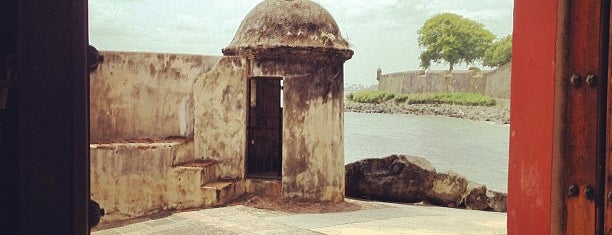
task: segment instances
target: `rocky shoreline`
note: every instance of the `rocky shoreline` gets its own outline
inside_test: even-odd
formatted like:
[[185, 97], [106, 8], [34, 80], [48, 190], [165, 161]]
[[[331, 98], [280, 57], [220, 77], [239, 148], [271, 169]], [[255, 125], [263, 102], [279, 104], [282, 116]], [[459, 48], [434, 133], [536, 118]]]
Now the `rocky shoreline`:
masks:
[[508, 104], [502, 104], [494, 106], [470, 106], [439, 104], [414, 104], [410, 105], [406, 104], [398, 104], [392, 101], [379, 104], [356, 103], [356, 102], [345, 101], [344, 108], [345, 112], [374, 113], [406, 114], [421, 115], [435, 115], [479, 121], [486, 121], [503, 124], [509, 124], [510, 120], [510, 109]]

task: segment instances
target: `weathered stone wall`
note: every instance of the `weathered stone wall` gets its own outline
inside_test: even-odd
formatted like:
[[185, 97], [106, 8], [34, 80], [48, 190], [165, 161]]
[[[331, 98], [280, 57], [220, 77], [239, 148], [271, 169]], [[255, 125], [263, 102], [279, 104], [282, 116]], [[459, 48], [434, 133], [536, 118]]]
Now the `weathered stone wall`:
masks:
[[498, 98], [509, 99], [511, 93], [511, 89], [509, 89], [511, 85], [511, 81], [510, 76], [512, 67], [512, 63], [510, 62], [487, 74], [487, 81], [485, 94]]
[[246, 80], [241, 60], [236, 57], [224, 57], [213, 70], [197, 80], [194, 86], [195, 114], [195, 158], [217, 161], [219, 165], [218, 172], [219, 178], [244, 179], [244, 162], [246, 147]]
[[201, 195], [199, 182], [200, 174], [196, 169], [189, 170], [173, 168], [173, 159], [182, 158], [193, 153], [193, 143], [182, 141], [168, 141], [170, 142], [146, 143], [118, 143], [92, 144], [90, 150], [91, 197], [97, 201], [106, 211], [106, 215], [102, 219], [102, 223], [128, 219], [175, 209], [191, 208], [201, 206], [203, 198]]
[[[231, 84], [231, 88], [212, 86], [196, 86], [196, 80], [203, 84], [226, 84], [227, 73], [206, 74], [223, 58], [218, 56], [183, 55], [123, 52], [101, 52], [105, 60], [91, 76], [90, 119], [92, 144], [90, 149], [91, 195], [107, 212], [101, 223], [128, 219], [171, 210], [217, 205], [219, 188], [205, 186], [212, 180], [220, 178], [217, 174], [234, 176], [239, 175], [243, 153], [234, 151], [239, 148], [235, 141], [214, 136], [216, 143], [210, 138], [204, 139], [212, 146], [216, 146], [218, 155], [237, 161], [229, 164], [223, 159], [217, 159], [221, 165], [200, 162], [209, 154], [200, 154], [194, 150], [197, 142], [202, 145], [202, 138], [196, 138], [199, 142], [194, 141], [196, 120], [194, 111], [199, 111], [200, 133], [210, 129], [220, 133], [229, 133], [232, 129], [221, 124], [225, 120], [234, 120], [235, 114], [243, 119], [237, 121], [244, 125], [244, 116], [229, 110], [221, 110], [220, 106], [236, 100], [244, 101], [237, 91], [245, 86]], [[201, 101], [208, 100], [196, 109], [196, 98]], [[239, 137], [244, 138], [244, 130]], [[237, 183], [237, 187], [244, 187]]]
[[404, 84], [408, 81], [414, 80], [417, 77], [424, 75], [425, 71], [421, 70], [411, 71], [386, 74], [377, 74], [381, 77], [378, 77], [379, 82], [378, 87], [379, 90], [392, 92], [395, 93], [408, 93], [404, 91], [404, 87], [408, 87], [410, 85]]
[[342, 201], [344, 197], [343, 98], [343, 62], [329, 62], [324, 58], [306, 62], [302, 61], [268, 60], [255, 63], [244, 58], [230, 56], [222, 57], [116, 52], [103, 52], [105, 60], [91, 78], [91, 185], [92, 198], [98, 201], [107, 212], [102, 222], [123, 220], [170, 210], [217, 205], [221, 205], [221, 198], [229, 199], [244, 192], [247, 127], [247, 76], [282, 76], [284, 80], [283, 104], [282, 191], [284, 197], [317, 201]]
[[193, 137], [194, 128], [192, 87], [196, 78], [209, 71], [220, 58], [219, 56], [184, 55], [128, 52], [106, 52], [101, 52], [105, 60], [91, 76], [90, 81], [90, 137], [92, 142], [107, 141], [122, 139], [160, 139], [173, 136]]
[[377, 78], [379, 81], [378, 90], [396, 93], [424, 93], [447, 92], [459, 92], [478, 93], [490, 95], [497, 98], [509, 99], [510, 91], [510, 72], [511, 64], [507, 64], [493, 71], [485, 71], [481, 72], [471, 71], [453, 71], [450, 73], [446, 71], [429, 71], [421, 70], [382, 74]]
[[259, 76], [283, 76], [283, 135], [282, 158], [283, 163], [282, 178], [282, 189], [284, 197], [302, 200], [325, 201], [342, 201], [344, 197], [344, 147], [343, 132], [344, 128], [343, 113], [343, 62], [322, 61], [314, 62], [292, 61], [288, 62], [258, 61], [259, 66], [254, 69], [252, 75]]

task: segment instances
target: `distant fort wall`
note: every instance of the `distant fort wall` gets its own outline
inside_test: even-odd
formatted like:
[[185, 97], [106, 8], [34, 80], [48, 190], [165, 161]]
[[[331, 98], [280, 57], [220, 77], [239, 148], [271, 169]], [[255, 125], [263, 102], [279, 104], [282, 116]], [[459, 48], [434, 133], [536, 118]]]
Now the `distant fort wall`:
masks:
[[479, 93], [488, 95], [502, 99], [510, 99], [510, 86], [511, 62], [491, 71], [476, 71], [472, 70], [456, 71], [447, 71], [417, 70], [383, 74], [381, 69], [377, 70], [378, 90], [404, 94], [417, 93], [435, 93], [440, 92], [451, 93], [456, 92]]

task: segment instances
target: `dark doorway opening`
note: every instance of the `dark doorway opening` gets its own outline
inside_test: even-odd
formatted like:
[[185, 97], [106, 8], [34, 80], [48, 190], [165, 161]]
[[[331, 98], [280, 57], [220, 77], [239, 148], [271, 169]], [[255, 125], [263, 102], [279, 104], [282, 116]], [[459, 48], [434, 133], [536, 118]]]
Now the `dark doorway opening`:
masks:
[[257, 76], [249, 78], [248, 97], [250, 109], [249, 109], [247, 133], [248, 146], [247, 161], [247, 176], [251, 178], [281, 179], [282, 153], [282, 81], [282, 77]]

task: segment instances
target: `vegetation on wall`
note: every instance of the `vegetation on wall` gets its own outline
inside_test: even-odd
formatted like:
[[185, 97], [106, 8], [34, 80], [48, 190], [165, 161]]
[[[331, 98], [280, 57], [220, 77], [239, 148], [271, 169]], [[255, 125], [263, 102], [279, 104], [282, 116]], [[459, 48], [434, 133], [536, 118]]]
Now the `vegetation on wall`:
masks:
[[424, 49], [420, 55], [421, 67], [426, 68], [430, 67], [432, 61], [438, 63], [443, 61], [449, 64], [449, 71], [452, 71], [455, 64], [462, 63], [470, 64], [482, 58], [485, 52], [495, 38], [491, 32], [484, 28], [483, 24], [453, 13], [441, 13], [434, 16], [427, 20], [424, 24], [418, 31], [418, 45]]
[[363, 90], [360, 90], [362, 91], [357, 91], [349, 94], [346, 98], [350, 101], [361, 103], [383, 103], [390, 100], [394, 98], [396, 96], [392, 93], [387, 91]]
[[421, 93], [419, 94], [408, 94], [396, 95], [394, 99], [397, 103], [416, 104], [451, 104], [455, 105], [478, 106], [491, 106], [496, 105], [496, 100], [492, 97], [486, 95], [475, 93]]
[[346, 96], [349, 101], [361, 103], [373, 103], [377, 104], [386, 102], [391, 100], [399, 104], [447, 104], [471, 106], [491, 106], [496, 105], [496, 101], [493, 97], [476, 93], [430, 93], [408, 94], [395, 94], [385, 91], [364, 91], [366, 90], [352, 93]]
[[498, 67], [510, 62], [512, 55], [512, 35], [507, 36], [495, 41], [490, 47], [486, 50], [482, 59], [483, 65], [491, 67]]

